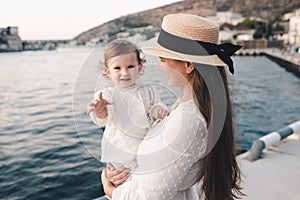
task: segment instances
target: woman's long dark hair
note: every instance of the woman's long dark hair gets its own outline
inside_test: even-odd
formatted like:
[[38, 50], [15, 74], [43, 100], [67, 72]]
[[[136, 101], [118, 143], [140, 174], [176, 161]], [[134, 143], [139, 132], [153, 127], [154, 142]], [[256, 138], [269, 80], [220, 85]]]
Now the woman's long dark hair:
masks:
[[[205, 194], [206, 200], [232, 200], [240, 196], [244, 195], [240, 184], [241, 179], [240, 174], [240, 170], [236, 161], [235, 156], [236, 156], [234, 134], [232, 116], [232, 107], [229, 92], [226, 74], [224, 67], [217, 67], [223, 81], [226, 94], [227, 108], [225, 122], [222, 131], [218, 140], [212, 149], [203, 159], [202, 171], [204, 175], [203, 178], [202, 189]], [[209, 127], [211, 125], [212, 107], [209, 91], [205, 81], [195, 68], [190, 75], [190, 82], [194, 91], [194, 100], [201, 113], [203, 114]], [[204, 65], [203, 68], [210, 67]]]

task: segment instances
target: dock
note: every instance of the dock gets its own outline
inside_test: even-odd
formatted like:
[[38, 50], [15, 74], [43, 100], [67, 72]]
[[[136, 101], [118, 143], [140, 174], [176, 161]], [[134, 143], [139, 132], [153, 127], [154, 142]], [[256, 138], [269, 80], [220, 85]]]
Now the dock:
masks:
[[[242, 174], [242, 183], [243, 191], [247, 196], [241, 198], [244, 200], [284, 200], [282, 199], [291, 200], [297, 200], [300, 196], [300, 192], [299, 188], [300, 184], [300, 136], [296, 134], [290, 136], [278, 144], [263, 150], [264, 157], [256, 161], [249, 161], [246, 153], [239, 155], [238, 158]], [[108, 198], [104, 196], [93, 200], [108, 200]]]
[[264, 48], [260, 49], [243, 49], [239, 51], [234, 55], [239, 56], [265, 56], [282, 67], [289, 71], [293, 73], [297, 76], [300, 77], [300, 54], [296, 53], [290, 53], [286, 51], [275, 48]]
[[[300, 195], [299, 184], [300, 186], [300, 131], [298, 130], [281, 141], [269, 146], [263, 150], [261, 159], [253, 160], [249, 159], [250, 151], [240, 155], [237, 157], [239, 162], [242, 174], [242, 182], [243, 192], [248, 196], [241, 198], [248, 200], [267, 199], [280, 200], [284, 199], [291, 200], [299, 199]], [[275, 132], [271, 133], [272, 137]]]
[[[300, 189], [299, 191], [300, 180], [300, 120], [293, 123], [276, 131], [270, 133], [260, 138], [253, 143], [252, 147], [248, 152], [238, 155], [237, 158], [241, 171], [243, 192], [247, 195], [241, 198], [244, 200], [269, 200], [267, 199], [278, 200], [286, 199], [289, 200], [298, 200], [300, 196]], [[258, 152], [257, 150], [256, 142], [259, 142], [264, 144]], [[106, 195], [93, 200], [109, 200]], [[259, 155], [253, 157], [253, 153]]]

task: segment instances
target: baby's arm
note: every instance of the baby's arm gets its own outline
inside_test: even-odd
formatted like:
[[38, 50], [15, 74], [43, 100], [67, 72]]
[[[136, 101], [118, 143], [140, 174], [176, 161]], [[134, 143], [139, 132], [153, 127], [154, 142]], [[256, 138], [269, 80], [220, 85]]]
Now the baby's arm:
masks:
[[162, 103], [161, 98], [159, 92], [154, 86], [150, 86], [149, 88], [150, 98], [150, 107], [148, 111], [148, 116], [149, 114], [150, 119], [152, 119], [152, 121], [160, 120], [169, 115], [169, 111], [166, 105]]
[[103, 98], [101, 90], [100, 92], [96, 92], [94, 96], [94, 100], [89, 104], [87, 113], [89, 114], [93, 122], [100, 127], [105, 126], [107, 117], [108, 115], [107, 105], [111, 105], [112, 103], [104, 99]]
[[149, 113], [151, 118], [154, 118], [152, 119], [156, 120], [162, 119], [169, 115], [169, 111], [167, 107], [163, 104], [162, 103], [158, 103], [154, 105], [151, 108]]
[[108, 116], [107, 105], [111, 105], [112, 103], [104, 99], [103, 100], [102, 92], [100, 92], [96, 99], [96, 103], [95, 104], [93, 103], [90, 104], [93, 108], [94, 106], [94, 110], [96, 117], [100, 119], [104, 119]]

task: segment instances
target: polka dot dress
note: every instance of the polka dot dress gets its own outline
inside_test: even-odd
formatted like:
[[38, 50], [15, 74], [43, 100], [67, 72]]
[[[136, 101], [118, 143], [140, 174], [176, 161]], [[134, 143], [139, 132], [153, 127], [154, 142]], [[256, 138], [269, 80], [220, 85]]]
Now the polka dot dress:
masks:
[[139, 166], [136, 171], [132, 176], [132, 180], [125, 183], [116, 189], [113, 193], [113, 200], [151, 200], [155, 199], [178, 200], [199, 200], [198, 195], [193, 187], [195, 183], [199, 182], [202, 176], [201, 171], [201, 162], [207, 147], [207, 132], [206, 123], [203, 117], [199, 112], [192, 99], [181, 104], [174, 110], [170, 114], [165, 120], [163, 125], [158, 134], [153, 134], [153, 138], [144, 139], [140, 145], [137, 158]]

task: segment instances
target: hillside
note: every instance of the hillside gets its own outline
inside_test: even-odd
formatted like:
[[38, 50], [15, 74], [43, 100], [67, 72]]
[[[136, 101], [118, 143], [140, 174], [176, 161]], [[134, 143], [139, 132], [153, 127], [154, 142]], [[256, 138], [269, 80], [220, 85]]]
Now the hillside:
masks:
[[185, 0], [187, 1], [182, 1], [156, 8], [120, 17], [86, 31], [76, 36], [73, 40], [79, 43], [84, 43], [94, 38], [98, 38], [103, 39], [116, 34], [116, 33], [134, 28], [151, 25], [159, 28], [162, 19], [164, 15], [172, 13], [189, 13], [203, 16], [214, 15], [218, 11], [226, 11], [230, 10], [236, 12], [240, 12], [244, 16], [254, 16], [264, 18], [272, 22], [274, 20], [283, 13], [287, 12], [300, 7], [300, 0]]

